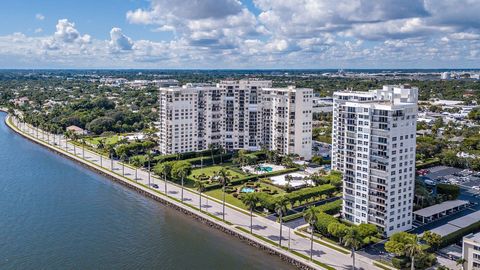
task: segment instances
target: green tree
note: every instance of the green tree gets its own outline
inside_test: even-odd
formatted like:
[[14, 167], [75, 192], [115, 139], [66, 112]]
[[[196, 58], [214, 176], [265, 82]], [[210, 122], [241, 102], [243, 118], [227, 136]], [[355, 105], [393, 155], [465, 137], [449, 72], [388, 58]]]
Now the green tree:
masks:
[[442, 239], [442, 238], [439, 234], [431, 232], [432, 231], [426, 231], [423, 233], [422, 240], [424, 240], [432, 249], [436, 250], [440, 246]]
[[310, 260], [312, 260], [313, 256], [313, 238], [315, 226], [318, 220], [318, 216], [319, 212], [318, 211], [315, 207], [311, 206], [304, 210], [303, 216], [305, 221], [309, 224], [311, 233], [310, 237], [311, 242], [310, 251]]
[[284, 199], [280, 199], [275, 205], [275, 212], [277, 213], [279, 222], [280, 224], [279, 244], [280, 248], [281, 247], [282, 237], [282, 233], [283, 219], [284, 213], [285, 215], [287, 211], [288, 201]]
[[181, 198], [182, 202], [184, 198], [184, 180], [190, 173], [192, 169], [192, 164], [186, 161], [178, 161], [173, 164], [171, 173], [173, 177], [174, 177], [181, 180]]
[[415, 256], [418, 256], [422, 254], [423, 252], [422, 246], [419, 244], [417, 235], [412, 235], [414, 236], [410, 237], [408, 243], [406, 243], [405, 248], [405, 255], [406, 255], [411, 258], [411, 270], [415, 270]]
[[223, 197], [222, 204], [222, 219], [225, 220], [225, 199], [226, 193], [225, 191], [226, 187], [230, 182], [227, 171], [223, 168], [218, 172], [217, 177], [219, 182], [222, 186]]
[[330, 223], [327, 227], [328, 233], [335, 237], [339, 239], [339, 242], [342, 242], [343, 237], [346, 235], [348, 228], [349, 227], [344, 224], [339, 222], [332, 222], [334, 223]]
[[170, 177], [172, 169], [172, 163], [170, 162], [162, 162], [164, 163], [159, 163], [155, 165], [153, 169], [154, 173], [162, 177], [164, 181], [164, 186], [165, 194], [167, 194], [167, 181], [168, 177]]
[[352, 269], [355, 270], [355, 252], [362, 246], [363, 240], [360, 234], [357, 229], [358, 228], [351, 228], [349, 229], [348, 229], [346, 234], [343, 239], [343, 244], [351, 249], [352, 259]]
[[202, 192], [205, 190], [206, 186], [204, 182], [200, 181], [195, 181], [194, 185], [199, 193], [199, 206], [200, 212], [202, 209]]
[[247, 194], [241, 198], [242, 202], [249, 208], [250, 212], [250, 233], [253, 233], [253, 211], [259, 201], [259, 199], [255, 193], [249, 193]]

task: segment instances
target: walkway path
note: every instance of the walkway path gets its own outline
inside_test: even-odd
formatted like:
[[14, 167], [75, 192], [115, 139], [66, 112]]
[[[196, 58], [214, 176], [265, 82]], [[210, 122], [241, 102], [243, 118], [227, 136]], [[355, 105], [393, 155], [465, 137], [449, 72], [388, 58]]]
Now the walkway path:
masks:
[[[23, 132], [56, 148], [62, 150], [109, 170], [145, 185], [153, 184], [157, 184], [160, 192], [165, 193], [165, 182], [152, 174], [142, 169], [134, 169], [128, 166], [124, 166], [121, 162], [107, 158], [89, 150], [84, 150], [80, 147], [74, 145], [62, 135], [56, 135], [50, 134], [24, 123], [20, 123], [16, 118], [12, 118], [13, 124]], [[316, 243], [314, 243], [313, 254], [313, 258], [335, 269], [351, 269], [351, 264], [352, 260], [350, 256]], [[289, 228], [284, 226], [282, 232], [282, 246], [291, 248], [290, 249], [306, 256], [310, 256], [310, 240], [297, 235]], [[279, 240], [279, 223], [260, 216], [254, 216], [253, 221], [253, 232], [258, 235], [276, 242]], [[225, 215], [225, 220], [236, 226], [250, 230], [250, 219], [249, 214], [233, 206], [227, 204]], [[222, 206], [221, 202], [213, 198], [203, 195], [201, 209], [222, 219]], [[199, 196], [198, 192], [188, 189], [184, 189], [184, 195], [183, 202], [199, 208]], [[362, 256], [356, 256], [357, 260], [356, 265], [358, 269], [380, 269], [373, 265], [373, 260]], [[181, 200], [181, 186], [167, 181], [166, 188], [168, 195]]]

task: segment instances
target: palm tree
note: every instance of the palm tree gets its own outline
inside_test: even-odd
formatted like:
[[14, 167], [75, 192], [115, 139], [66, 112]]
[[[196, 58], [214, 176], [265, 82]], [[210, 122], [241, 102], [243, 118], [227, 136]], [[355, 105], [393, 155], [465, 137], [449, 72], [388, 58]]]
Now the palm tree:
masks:
[[190, 163], [187, 162], [184, 164], [178, 169], [177, 176], [181, 178], [181, 199], [183, 202], [184, 196], [184, 180], [190, 173], [192, 168]]
[[71, 138], [74, 150], [74, 155], [76, 155], [76, 142], [78, 139], [78, 135], [74, 132], [71, 133]]
[[244, 196], [241, 199], [244, 204], [249, 208], [250, 212], [250, 233], [253, 234], [253, 210], [256, 206], [259, 201], [258, 196], [254, 193], [249, 193]]
[[85, 159], [85, 146], [86, 142], [84, 138], [82, 136], [81, 140], [82, 146], [82, 158]]
[[214, 144], [210, 144], [209, 143], [208, 148], [210, 151], [211, 152], [212, 164], [213, 165], [215, 164], [214, 155], [213, 153], [215, 149], [216, 148]]
[[202, 193], [205, 189], [206, 186], [204, 182], [202, 181], [195, 181], [195, 186], [197, 189], [199, 193], [199, 208], [201, 212], [202, 208], [202, 202], [201, 204], [202, 197]]
[[225, 149], [224, 150], [223, 146], [220, 145], [218, 148], [220, 155], [220, 164], [224, 163], [223, 162], [223, 156]]
[[[149, 150], [146, 155], [147, 160], [148, 164], [148, 183], [150, 187], [151, 173], [151, 164], [152, 154]], [[183, 190], [182, 191], [183, 193]]]
[[423, 253], [423, 250], [421, 245], [419, 244], [417, 235], [413, 235], [410, 240], [408, 244], [405, 245], [405, 254], [409, 257], [411, 258], [411, 270], [413, 270], [415, 269], [414, 264], [414, 259], [416, 255], [419, 255]]
[[110, 165], [112, 172], [113, 170], [113, 159], [115, 152], [114, 146], [111, 144], [107, 144], [106, 147], [110, 160], [111, 166]]
[[218, 180], [222, 186], [223, 196], [223, 201], [222, 205], [223, 205], [222, 219], [225, 220], [225, 190], [226, 186], [230, 183], [230, 180], [227, 174], [227, 172], [223, 167], [218, 173], [217, 178], [218, 176]]
[[467, 260], [463, 258], [460, 258], [456, 260], [456, 265], [458, 265], [456, 266], [461, 265], [462, 270], [466, 269], [465, 268], [464, 266], [465, 264], [466, 262], [467, 264]]
[[124, 161], [125, 163], [128, 157], [128, 156], [125, 152], [121, 154], [120, 158], [122, 161], [122, 175], [125, 176], [125, 169], [124, 171], [125, 166]]
[[170, 175], [172, 170], [172, 166], [170, 162], [164, 162], [159, 164], [154, 167], [154, 172], [160, 175], [161, 176], [163, 176], [165, 186], [165, 194], [167, 194], [167, 179]]
[[311, 235], [311, 243], [310, 260], [312, 260], [313, 256], [313, 241], [314, 227], [318, 219], [317, 214], [318, 216], [318, 211], [315, 207], [311, 206], [304, 210], [304, 211], [303, 217], [304, 215], [304, 220], [310, 225]]
[[275, 212], [277, 213], [279, 220], [280, 226], [279, 245], [281, 248], [282, 236], [283, 219], [283, 215], [287, 212], [287, 206], [288, 204], [287, 200], [283, 199], [280, 199], [275, 205]]
[[352, 228], [348, 230], [346, 235], [344, 236], [342, 240], [344, 245], [351, 248], [352, 264], [352, 269], [355, 270], [355, 251], [361, 247], [362, 243], [362, 239], [359, 234], [357, 229], [353, 228]]

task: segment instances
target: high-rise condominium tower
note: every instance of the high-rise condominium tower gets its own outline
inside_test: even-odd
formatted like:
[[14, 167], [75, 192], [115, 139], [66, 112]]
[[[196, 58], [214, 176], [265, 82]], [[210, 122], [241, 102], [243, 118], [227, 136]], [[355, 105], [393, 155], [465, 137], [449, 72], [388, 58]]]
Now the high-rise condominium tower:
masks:
[[281, 155], [296, 154], [305, 159], [311, 159], [312, 129], [312, 107], [313, 89], [289, 87], [285, 88], [272, 88], [272, 82], [252, 79], [243, 80], [225, 80], [216, 85], [202, 85], [188, 84], [182, 87], [160, 88], [160, 149], [162, 153], [167, 154], [206, 150], [212, 145], [216, 147], [222, 147], [228, 150], [244, 149], [249, 150], [258, 150], [263, 147], [272, 150], [276, 150]]
[[418, 89], [413, 87], [403, 85], [401, 86], [385, 86], [381, 89], [366, 92], [344, 91], [334, 93], [333, 125], [332, 168], [343, 172], [343, 218], [356, 224], [369, 223], [377, 225], [387, 236], [396, 231], [405, 231], [412, 227], [412, 212], [414, 192], [415, 166], [416, 128]]

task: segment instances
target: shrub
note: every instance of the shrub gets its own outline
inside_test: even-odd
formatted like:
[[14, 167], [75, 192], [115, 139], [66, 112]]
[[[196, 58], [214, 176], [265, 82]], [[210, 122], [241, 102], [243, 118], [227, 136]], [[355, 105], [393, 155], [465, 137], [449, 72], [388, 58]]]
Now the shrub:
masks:
[[338, 222], [338, 220], [332, 216], [322, 212], [320, 212], [317, 216], [317, 221], [315, 225], [316, 230], [323, 235], [328, 235], [328, 225], [330, 225], [332, 223]]
[[443, 237], [441, 242], [440, 247], [444, 247], [459, 241], [463, 238], [463, 236], [479, 230], [480, 230], [480, 221], [477, 221], [477, 222], [470, 225], [457, 231], [447, 235]]
[[457, 198], [460, 194], [460, 187], [455, 185], [445, 184], [438, 184], [437, 186], [437, 190], [438, 194], [447, 195], [450, 200], [453, 200]]
[[319, 211], [332, 215], [334, 215], [340, 212], [342, 207], [342, 200], [337, 200], [335, 201], [326, 203], [322, 205], [316, 207]]
[[324, 194], [329, 195], [333, 194], [333, 193], [336, 189], [334, 185], [329, 184], [325, 184], [325, 185], [318, 186], [294, 191], [284, 196], [292, 204], [293, 204], [298, 201], [299, 202], [305, 201], [312, 198], [318, 197]]

